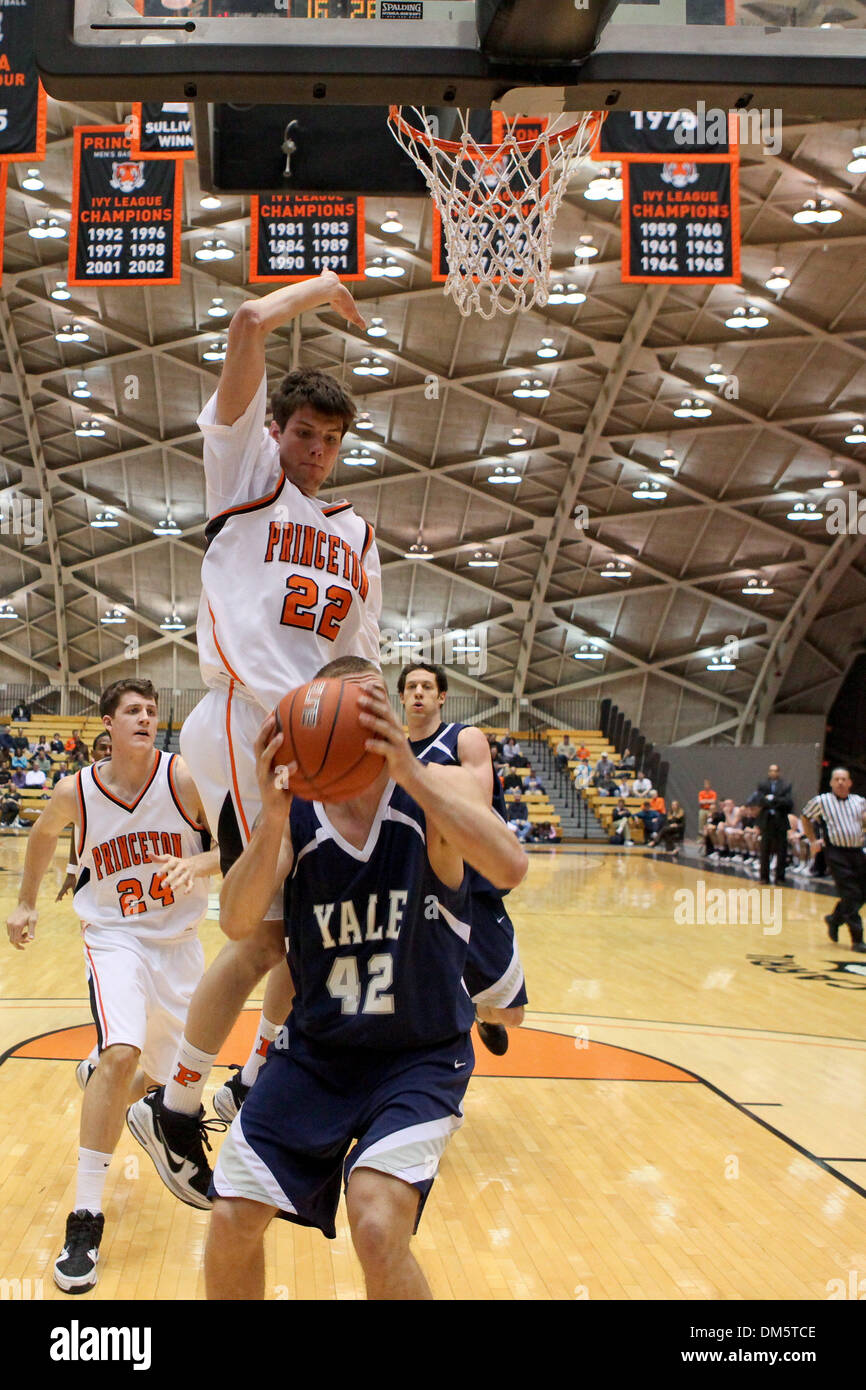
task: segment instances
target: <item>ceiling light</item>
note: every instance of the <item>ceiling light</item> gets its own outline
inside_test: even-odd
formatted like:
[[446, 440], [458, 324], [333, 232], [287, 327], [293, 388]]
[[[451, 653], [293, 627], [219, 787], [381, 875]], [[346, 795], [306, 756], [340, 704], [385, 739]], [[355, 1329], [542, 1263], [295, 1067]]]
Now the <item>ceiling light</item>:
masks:
[[208, 262], [216, 259], [215, 252], [215, 248], [216, 244], [214, 239], [210, 238], [203, 242], [201, 246], [194, 253], [195, 259], [204, 262]]
[[398, 278], [403, 277], [406, 273], [406, 268], [393, 257], [389, 256], [385, 260], [384, 275], [389, 278]]
[[588, 260], [595, 257], [599, 254], [599, 250], [593, 243], [592, 235], [582, 235], [579, 240], [579, 244], [574, 249], [575, 260]]
[[65, 324], [55, 333], [55, 337], [58, 342], [89, 342], [90, 336], [84, 328], [79, 324]]
[[383, 256], [376, 256], [366, 266], [365, 273], [368, 278], [382, 278], [385, 274], [385, 262]]
[[359, 375], [367, 375], [386, 376], [388, 373], [388, 367], [384, 365], [380, 358], [376, 357], [364, 357], [359, 364], [353, 368], [353, 373]]
[[712, 657], [708, 663], [706, 669], [711, 672], [726, 671], [737, 670], [736, 665], [725, 655], [720, 657]]
[[845, 485], [838, 469], [832, 468], [828, 470], [826, 478], [822, 481], [822, 487], [826, 489], [831, 489], [840, 488]]
[[221, 200], [213, 194], [209, 193], [200, 198], [200, 206], [205, 209], [210, 210], [215, 210], [222, 206]]
[[174, 520], [170, 512], [168, 512], [163, 520], [157, 523], [152, 529], [152, 533], [157, 536], [178, 536], [182, 534], [181, 529]]
[[2, 603], [0, 606], [0, 620], [16, 620], [20, 617], [15, 609], [9, 603]]
[[846, 166], [848, 172], [857, 173], [866, 173], [866, 145], [858, 145], [853, 148], [852, 153], [852, 159]]
[[598, 661], [604, 659], [604, 652], [595, 644], [583, 643], [571, 654], [575, 660], [591, 660]]
[[411, 560], [431, 560], [434, 558], [427, 545], [422, 540], [419, 534], [417, 542], [410, 546], [408, 550], [404, 553], [404, 558]]
[[62, 301], [69, 300], [72, 296], [67, 286], [67, 282], [63, 280], [57, 280], [55, 287], [50, 293], [50, 297], [58, 301]]
[[770, 321], [758, 306], [750, 305], [746, 307], [741, 306], [734, 310], [730, 317], [724, 321], [726, 326], [736, 329], [758, 329], [767, 325]]
[[393, 646], [399, 648], [409, 648], [416, 647], [421, 645], [421, 640], [409, 631], [404, 631], [399, 634], [393, 642]]
[[382, 231], [395, 234], [404, 230], [403, 225], [400, 221], [397, 211], [386, 211], [385, 220], [379, 225]]
[[668, 495], [666, 489], [661, 481], [645, 477], [632, 492], [632, 497], [642, 502], [657, 501], [665, 500]]
[[849, 431], [844, 438], [844, 442], [854, 445], [862, 443], [866, 440], [866, 428], [861, 422], [851, 427]]
[[550, 396], [550, 391], [540, 379], [533, 379], [532, 383], [531, 396], [534, 398], [544, 399]]
[[768, 596], [774, 594], [774, 589], [767, 580], [756, 576], [751, 576], [743, 586], [741, 591], [744, 595], [753, 596]]
[[67, 234], [65, 229], [54, 217], [48, 218], [38, 218], [34, 226], [28, 228], [28, 235], [33, 239], [56, 238], [64, 238]]
[[217, 239], [213, 248], [212, 257], [213, 259], [226, 261], [234, 258], [235, 254], [234, 250], [229, 247], [223, 239]]
[[792, 215], [792, 220], [796, 223], [803, 225], [807, 225], [816, 222], [817, 205], [814, 199], [809, 199], [805, 201], [800, 209]]
[[585, 302], [587, 297], [573, 281], [565, 283], [555, 283], [551, 288], [548, 299], [549, 304], [556, 305], [565, 303], [572, 304], [581, 304]]
[[107, 610], [100, 620], [101, 624], [106, 625], [122, 625], [126, 623], [126, 615], [121, 609], [116, 607]]
[[794, 504], [786, 515], [787, 519], [793, 521], [809, 521], [823, 519], [823, 513], [816, 504], [811, 502], [805, 503], [801, 501]]
[[368, 412], [362, 412], [356, 419], [353, 426], [353, 430], [370, 430], [374, 428], [374, 424]]
[[219, 297], [213, 297], [210, 306], [207, 311], [208, 316], [215, 318], [224, 318], [230, 313], [225, 307], [223, 298]]
[[84, 438], [95, 437], [104, 437], [106, 432], [99, 420], [94, 418], [90, 418], [82, 421], [75, 429], [75, 435]]
[[101, 529], [116, 528], [119, 524], [118, 520], [114, 512], [110, 510], [99, 511], [90, 522], [90, 526], [96, 529]]
[[361, 449], [353, 448], [342, 458], [342, 462], [347, 466], [354, 467], [364, 467], [375, 466], [378, 460], [368, 449], [364, 448]]
[[85, 379], [79, 379], [71, 392], [72, 396], [78, 399], [90, 399], [92, 394]]
[[514, 397], [522, 399], [531, 397], [532, 393], [531, 382], [529, 378], [522, 379], [518, 387], [513, 389], [512, 394]]
[[815, 221], [824, 224], [832, 224], [842, 219], [842, 212], [828, 199], [822, 198], [819, 203], [818, 209], [815, 216]]
[[717, 363], [713, 363], [704, 378], [705, 383], [712, 385], [724, 385], [727, 381], [727, 375], [722, 371], [721, 364]]
[[522, 475], [513, 468], [507, 465], [505, 466], [497, 466], [491, 474], [487, 478], [487, 483], [498, 484], [510, 484], [515, 485], [521, 482]]
[[516, 448], [520, 448], [528, 446], [528, 440], [523, 434], [522, 430], [518, 427], [513, 430], [507, 442], [509, 446]]
[[621, 201], [623, 196], [623, 186], [621, 177], [611, 168], [603, 168], [591, 179], [588, 187], [584, 193], [584, 198], [591, 201], [609, 200], [614, 201]]
[[672, 449], [668, 448], [664, 452], [658, 462], [659, 467], [675, 472], [679, 470], [680, 465], [680, 461]]
[[161, 629], [167, 631], [180, 631], [184, 629], [186, 625], [184, 621], [172, 610], [172, 613], [164, 618], [160, 625]]
[[558, 357], [559, 353], [554, 344], [554, 340], [550, 338], [543, 338], [539, 347], [536, 351], [536, 356], [541, 358], [550, 359]]
[[226, 357], [228, 344], [226, 339], [222, 338], [215, 338], [209, 340], [202, 353], [202, 359], [206, 361], [224, 361]]
[[785, 273], [785, 268], [782, 266], [773, 266], [770, 277], [765, 282], [765, 287], [774, 292], [780, 292], [790, 287], [791, 281]]
[[608, 560], [600, 572], [601, 577], [608, 579], [627, 580], [632, 577], [632, 572], [628, 566], [622, 562], [615, 560]]
[[45, 186], [37, 167], [27, 169], [26, 177], [22, 179], [21, 186], [29, 191], [37, 191], [42, 190]]
[[388, 331], [384, 324], [383, 318], [376, 316], [371, 319], [370, 325], [366, 331], [368, 337], [386, 337]]
[[493, 568], [498, 566], [498, 561], [489, 550], [477, 550], [467, 562], [467, 566], [472, 568], [485, 567]]
[[699, 419], [711, 417], [712, 412], [711, 408], [705, 400], [699, 397], [691, 398], [682, 398], [681, 404], [672, 411], [677, 418], [694, 418]]

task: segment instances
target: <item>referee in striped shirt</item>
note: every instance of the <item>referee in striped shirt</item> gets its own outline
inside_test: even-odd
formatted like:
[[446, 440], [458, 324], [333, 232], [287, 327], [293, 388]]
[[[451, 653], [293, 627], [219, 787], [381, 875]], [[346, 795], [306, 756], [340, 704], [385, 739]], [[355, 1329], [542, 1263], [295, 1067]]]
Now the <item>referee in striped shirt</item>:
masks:
[[[831, 791], [813, 797], [801, 810], [801, 819], [813, 853], [823, 844], [827, 862], [840, 897], [832, 913], [825, 917], [831, 942], [837, 943], [839, 926], [844, 923], [849, 927], [853, 951], [866, 953], [860, 909], [866, 898], [866, 855], [863, 850], [866, 821], [866, 798], [851, 793], [851, 778], [846, 768], [835, 768], [832, 773], [830, 783]], [[822, 842], [816, 840], [812, 822], [821, 817], [827, 829]]]

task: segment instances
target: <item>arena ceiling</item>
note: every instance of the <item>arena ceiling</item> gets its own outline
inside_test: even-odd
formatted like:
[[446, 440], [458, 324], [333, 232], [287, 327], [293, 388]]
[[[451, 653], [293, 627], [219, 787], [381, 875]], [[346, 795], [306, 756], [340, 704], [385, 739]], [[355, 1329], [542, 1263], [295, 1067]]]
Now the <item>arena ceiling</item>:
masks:
[[[866, 208], [860, 175], [845, 171], [861, 132], [841, 124], [785, 128], [777, 154], [747, 147], [741, 163], [742, 286], [639, 286], [620, 283], [619, 204], [583, 198], [594, 167], [576, 174], [556, 226], [554, 269], [587, 299], [497, 320], [463, 319], [430, 278], [431, 214], [428, 201], [399, 201], [401, 233], [382, 232], [386, 201], [367, 201], [367, 256], [390, 253], [407, 272], [400, 280], [367, 280], [353, 288], [367, 318], [381, 316], [387, 335], [373, 341], [329, 312], [312, 313], [268, 341], [268, 369], [274, 379], [297, 362], [330, 369], [358, 398], [374, 427], [345, 443], [373, 448], [375, 467], [337, 466], [332, 496], [347, 496], [376, 527], [383, 564], [385, 630], [483, 633], [487, 661], [458, 666], [459, 684], [492, 710], [523, 698], [550, 709], [553, 696], [610, 695], [657, 743], [759, 737], [771, 712], [825, 712], [861, 640], [866, 609], [866, 534], [832, 534], [825, 521], [787, 519], [794, 502], [827, 504], [827, 470], [838, 469], [847, 491], [860, 492], [865, 446], [844, 442], [866, 408]], [[9, 165], [0, 325], [0, 462], [3, 488], [43, 504], [44, 538], [34, 545], [0, 524], [0, 598], [20, 615], [0, 628], [3, 681], [97, 686], [126, 670], [124, 639], [137, 638], [139, 668], [165, 687], [198, 686], [194, 631], [203, 540], [204, 490], [195, 418], [219, 376], [201, 354], [227, 324], [207, 316], [215, 295], [232, 312], [248, 294], [248, 202], [224, 195], [219, 210], [202, 210], [194, 160], [184, 170], [183, 278], [180, 287], [76, 289], [65, 303], [50, 297], [65, 272], [68, 240], [32, 239], [27, 230], [45, 215], [69, 225], [73, 126], [123, 121], [130, 107], [49, 102], [43, 191], [23, 189], [26, 165]], [[791, 220], [806, 198], [830, 198], [843, 218], [817, 230]], [[204, 237], [217, 233], [237, 254], [216, 268], [193, 259]], [[725, 326], [733, 310], [752, 303], [770, 320], [757, 332]], [[707, 660], [734, 637], [739, 645], [735, 671], [708, 672]], [[632, 496], [641, 479], [666, 477], [667, 499], [649, 504]], [[712, 407], [709, 419], [680, 419], [673, 412], [698, 390]], [[352, 367], [374, 352], [388, 369], [383, 377], [358, 377]], [[58, 343], [55, 332], [71, 320], [86, 327], [88, 343]], [[181, 530], [177, 537], [154, 537], [153, 528], [170, 511]], [[550, 391], [544, 398], [512, 395], [527, 376]], [[104, 437], [81, 438], [75, 428], [92, 416], [103, 422]], [[779, 292], [765, 288], [772, 267], [782, 265], [791, 284]], [[741, 593], [750, 575], [769, 581], [770, 597]], [[495, 467], [516, 469], [518, 486], [490, 484]], [[117, 511], [118, 527], [98, 530], [91, 523], [108, 506]], [[125, 626], [104, 626], [99, 620], [116, 605], [127, 611]], [[598, 255], [576, 263], [580, 236], [591, 237]], [[574, 659], [580, 644], [597, 644], [604, 660]], [[629, 568], [629, 579], [601, 576], [611, 559]], [[491, 552], [495, 567], [468, 567], [478, 550]], [[536, 356], [542, 338], [553, 339], [554, 360]], [[710, 364], [720, 364], [725, 384], [707, 385]], [[185, 621], [181, 632], [160, 627], [171, 612]], [[420, 540], [433, 559], [404, 558]], [[671, 449], [677, 469], [663, 474], [658, 462]], [[79, 379], [86, 379], [91, 399], [71, 395]], [[508, 445], [518, 425], [526, 446]]]

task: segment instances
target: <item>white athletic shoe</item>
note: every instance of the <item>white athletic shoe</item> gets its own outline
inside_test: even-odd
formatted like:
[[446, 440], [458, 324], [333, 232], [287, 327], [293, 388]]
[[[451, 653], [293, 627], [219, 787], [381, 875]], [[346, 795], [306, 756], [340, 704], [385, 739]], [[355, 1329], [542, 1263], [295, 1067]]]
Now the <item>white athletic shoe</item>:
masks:
[[84, 1091], [92, 1075], [96, 1068], [96, 1064], [92, 1062], [89, 1058], [85, 1058], [77, 1066], [75, 1070], [75, 1075], [76, 1081], [80, 1089]]

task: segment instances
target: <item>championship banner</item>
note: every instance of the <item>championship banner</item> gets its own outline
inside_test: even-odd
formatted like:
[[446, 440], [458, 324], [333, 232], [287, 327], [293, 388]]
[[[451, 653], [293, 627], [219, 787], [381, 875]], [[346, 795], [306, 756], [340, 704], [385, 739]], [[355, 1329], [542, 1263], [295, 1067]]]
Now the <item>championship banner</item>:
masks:
[[623, 163], [622, 244], [622, 279], [623, 283], [740, 282], [740, 237], [737, 159], [726, 161], [668, 161]]
[[[506, 225], [514, 249], [524, 260], [528, 259], [529, 231], [520, 232], [531, 212], [519, 202], [522, 179], [517, 171], [514, 183], [514, 219]], [[432, 268], [431, 277], [434, 282], [446, 282], [449, 271], [446, 242], [438, 209], [434, 203], [432, 230]], [[494, 255], [500, 262], [507, 253], [509, 244], [505, 236], [496, 230], [498, 218], [479, 218], [475, 224], [480, 242], [491, 246], [487, 257], [482, 252], [481, 263], [482, 269], [486, 270], [489, 256]], [[476, 135], [479, 144], [501, 145], [504, 138], [505, 122], [502, 113], [493, 112], [489, 129]], [[535, 140], [547, 124], [546, 118], [525, 117], [515, 128], [516, 139]], [[540, 149], [529, 162], [529, 172], [532, 178], [537, 178], [545, 171], [546, 154]], [[542, 192], [547, 192], [547, 178], [540, 185]], [[503, 204], [496, 204], [497, 212], [501, 214]], [[498, 282], [502, 277], [496, 276], [493, 281]]]
[[135, 157], [144, 156], [150, 158], [172, 159], [193, 157], [195, 152], [194, 138], [188, 102], [155, 102], [133, 103], [130, 125], [131, 143], [130, 153]]
[[710, 158], [727, 159], [736, 143], [734, 122], [737, 118], [720, 109], [706, 109], [704, 102], [698, 102], [696, 111], [681, 110], [668, 112], [654, 111], [608, 112], [590, 157], [593, 161], [605, 163], [612, 161], [652, 161], [664, 156], [673, 159]]
[[314, 277], [329, 268], [342, 280], [355, 281], [365, 279], [364, 199], [354, 196], [281, 193], [251, 196], [250, 283], [273, 281], [288, 282]]
[[4, 244], [5, 230], [5, 218], [7, 183], [8, 171], [6, 164], [0, 164], [0, 284], [2, 284], [3, 260], [3, 256], [2, 249]]
[[18, 0], [13, 9], [6, 1], [0, 8], [0, 162], [44, 160], [46, 147], [46, 94], [38, 78], [34, 54], [34, 22], [35, 0]]
[[131, 157], [127, 128], [123, 126], [77, 127], [74, 132], [72, 207], [68, 283], [77, 286], [93, 285], [180, 284], [180, 259], [182, 168], [180, 162]]

